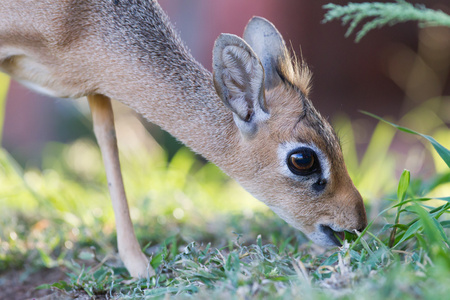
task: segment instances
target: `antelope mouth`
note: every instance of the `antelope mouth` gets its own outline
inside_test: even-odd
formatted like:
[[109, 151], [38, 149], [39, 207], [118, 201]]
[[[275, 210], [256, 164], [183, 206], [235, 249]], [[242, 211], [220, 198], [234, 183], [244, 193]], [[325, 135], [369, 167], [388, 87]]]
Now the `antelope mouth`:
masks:
[[[333, 230], [330, 226], [326, 225], [320, 225], [321, 229], [321, 230], [335, 245], [340, 247], [342, 245], [341, 241], [344, 241], [345, 235], [344, 231], [337, 231]], [[339, 236], [339, 240], [338, 238]]]

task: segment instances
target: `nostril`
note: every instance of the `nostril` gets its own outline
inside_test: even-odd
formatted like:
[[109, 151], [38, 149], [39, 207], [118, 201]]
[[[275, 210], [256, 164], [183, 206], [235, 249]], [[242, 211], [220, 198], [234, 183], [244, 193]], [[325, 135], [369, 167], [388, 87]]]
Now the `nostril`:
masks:
[[366, 226], [362, 227], [358, 229], [355, 229], [359, 232], [361, 232], [365, 230]]
[[367, 226], [368, 224], [365, 212], [364, 212], [362, 220], [360, 221], [360, 225], [358, 229], [358, 231], [362, 232]]
[[364, 205], [361, 200], [360, 208], [359, 206], [358, 213], [358, 217], [359, 221], [358, 222], [358, 228], [357, 230], [361, 232], [362, 231], [368, 226], [367, 217]]
[[362, 225], [354, 230], [357, 230], [355, 231], [361, 232], [365, 230], [367, 226], [367, 224], [368, 223], [364, 222], [363, 225]]

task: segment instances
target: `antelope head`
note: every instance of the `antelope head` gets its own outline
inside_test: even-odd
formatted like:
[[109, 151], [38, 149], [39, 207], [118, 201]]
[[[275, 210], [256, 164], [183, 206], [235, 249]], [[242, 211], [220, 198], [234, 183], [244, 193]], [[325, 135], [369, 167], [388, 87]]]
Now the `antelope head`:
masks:
[[304, 233], [317, 244], [327, 246], [340, 244], [335, 234], [343, 238], [343, 231], [362, 231], [367, 225], [365, 209], [362, 198], [349, 177], [338, 138], [332, 127], [316, 110], [309, 99], [311, 73], [301, 60], [291, 56], [281, 35], [271, 23], [261, 17], [254, 17], [246, 27], [243, 38], [229, 34], [222, 34], [216, 41], [213, 52], [214, 85], [217, 93], [225, 105], [232, 113], [238, 139], [238, 148], [234, 157], [236, 163], [227, 172], [257, 198], [265, 203], [277, 214], [287, 222]]

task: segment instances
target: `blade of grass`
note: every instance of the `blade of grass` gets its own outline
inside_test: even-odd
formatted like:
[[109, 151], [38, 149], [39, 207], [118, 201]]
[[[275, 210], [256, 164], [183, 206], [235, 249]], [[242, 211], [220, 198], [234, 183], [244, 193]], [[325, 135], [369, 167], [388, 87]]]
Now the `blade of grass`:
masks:
[[450, 166], [450, 150], [449, 150], [437, 142], [433, 137], [419, 133], [415, 131], [395, 124], [385, 120], [382, 118], [378, 116], [371, 113], [365, 111], [361, 111], [362, 113], [372, 117], [388, 124], [396, 128], [401, 131], [412, 134], [418, 135], [426, 139], [430, 142], [437, 152], [447, 165], [449, 168]]
[[[401, 176], [399, 181], [397, 195], [399, 203], [399, 204], [403, 204], [403, 203], [405, 199], [406, 192], [410, 183], [410, 173], [408, 170], [404, 170]], [[390, 236], [389, 247], [392, 248], [395, 242], [396, 227], [394, 226], [393, 228]], [[397, 213], [395, 219], [394, 225], [398, 224], [402, 205], [398, 205]]]
[[423, 225], [424, 230], [430, 242], [429, 248], [430, 247], [436, 244], [439, 248], [443, 249], [445, 248], [444, 241], [442, 238], [441, 230], [437, 227], [438, 222], [434, 222], [437, 221], [429, 215], [428, 211], [427, 211], [417, 203], [414, 203], [414, 206], [417, 213]]
[[419, 221], [416, 222], [408, 228], [403, 236], [393, 247], [394, 248], [395, 248], [406, 240], [413, 236], [416, 233], [420, 230], [421, 230], [422, 224], [419, 219]]
[[439, 222], [434, 217], [432, 220], [434, 224], [436, 229], [437, 229], [440, 234], [443, 241], [448, 245], [450, 245], [450, 242], [443, 228]]

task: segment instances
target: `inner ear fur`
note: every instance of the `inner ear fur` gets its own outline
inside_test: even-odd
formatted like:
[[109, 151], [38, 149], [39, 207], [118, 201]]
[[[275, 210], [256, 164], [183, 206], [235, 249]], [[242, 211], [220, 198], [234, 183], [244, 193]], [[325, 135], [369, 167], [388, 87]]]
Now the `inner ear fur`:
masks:
[[221, 34], [216, 41], [214, 46], [213, 55], [214, 84], [217, 93], [223, 102], [232, 112], [236, 123], [245, 136], [254, 133], [257, 128], [257, 124], [268, 117], [268, 112], [265, 101], [264, 90], [264, 69], [258, 57], [248, 44], [242, 39], [237, 36], [230, 34]]

